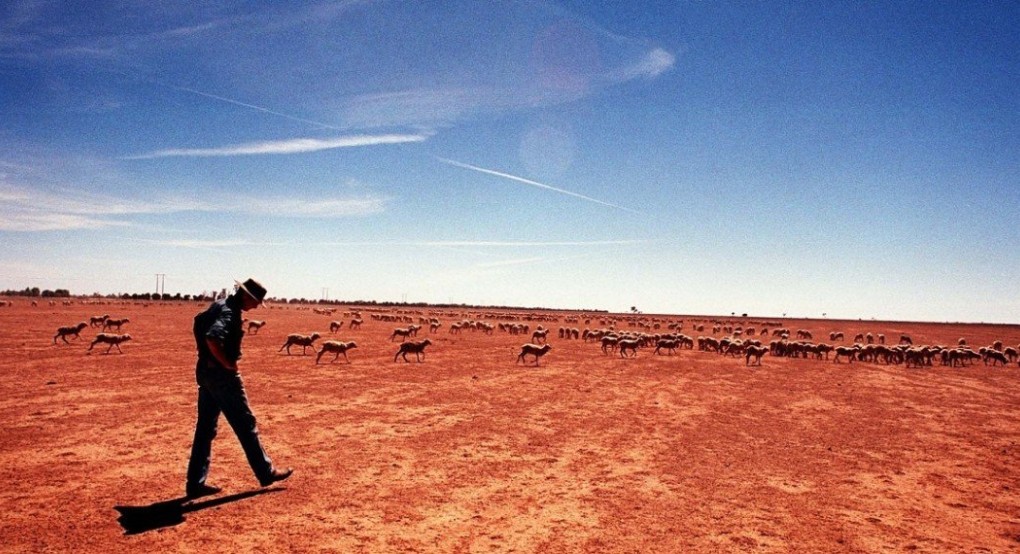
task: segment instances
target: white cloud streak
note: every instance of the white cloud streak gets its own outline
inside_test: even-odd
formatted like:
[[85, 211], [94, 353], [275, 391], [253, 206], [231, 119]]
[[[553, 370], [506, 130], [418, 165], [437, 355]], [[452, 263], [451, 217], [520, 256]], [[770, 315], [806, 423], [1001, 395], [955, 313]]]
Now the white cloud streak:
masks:
[[329, 218], [366, 216], [384, 212], [389, 198], [375, 195], [365, 195], [348, 198], [318, 198], [306, 199], [287, 197], [270, 197], [254, 198], [237, 195], [221, 195], [207, 202], [184, 199], [154, 200], [138, 200], [83, 193], [79, 191], [61, 191], [49, 192], [16, 187], [0, 182], [0, 231], [30, 232], [35, 231], [52, 231], [132, 226], [128, 216], [169, 214], [185, 212], [238, 213], [261, 216], [304, 218]]
[[636, 214], [640, 214], [641, 212], [570, 191], [558, 188], [532, 180], [510, 174], [480, 167], [437, 156], [438, 160], [446, 164], [482, 173], [500, 177], [506, 179], [577, 198], [590, 202], [609, 207]]
[[426, 140], [430, 135], [424, 134], [387, 134], [383, 135], [357, 135], [325, 139], [305, 138], [249, 143], [212, 148], [180, 149], [167, 149], [123, 158], [128, 160], [150, 159], [170, 157], [218, 157], [252, 155], [270, 155], [307, 153], [331, 149], [419, 142]]
[[[135, 239], [154, 244], [173, 246], [195, 246], [216, 247], [244, 245], [248, 246], [269, 247], [277, 246], [290, 247], [296, 245], [322, 247], [431, 247], [442, 248], [475, 247], [514, 248], [558, 247], [597, 247], [633, 245], [646, 243], [650, 240], [638, 239], [588, 241], [476, 241], [454, 240], [419, 241], [331, 241], [315, 242], [303, 241], [299, 243], [293, 242], [255, 241], [237, 239], [212, 241]], [[537, 261], [542, 258], [528, 258], [529, 262]]]

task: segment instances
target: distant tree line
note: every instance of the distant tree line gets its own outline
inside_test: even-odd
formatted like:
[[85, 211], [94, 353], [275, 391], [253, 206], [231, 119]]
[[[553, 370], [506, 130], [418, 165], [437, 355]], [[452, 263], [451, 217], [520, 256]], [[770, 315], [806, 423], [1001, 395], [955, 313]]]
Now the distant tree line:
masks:
[[72, 296], [69, 291], [65, 289], [61, 289], [51, 290], [47, 289], [41, 290], [37, 287], [27, 287], [22, 290], [8, 290], [0, 291], [0, 295], [7, 296], [19, 296], [39, 298], [64, 298]]
[[[366, 300], [318, 300], [302, 298], [282, 298], [272, 297], [267, 300], [272, 303], [295, 304], [343, 305], [375, 306], [385, 308], [399, 307], [404, 308], [461, 309], [506, 310], [549, 310], [549, 308], [539, 307], [504, 306], [490, 306], [449, 303], [401, 302]], [[89, 296], [99, 298], [141, 301], [210, 301], [229, 293], [224, 289], [218, 293], [205, 291], [199, 294], [165, 293], [120, 293], [106, 294], [94, 293]], [[41, 290], [37, 287], [30, 287], [23, 290], [10, 290], [0, 291], [0, 295], [51, 298], [66, 298], [72, 295], [67, 289]], [[608, 310], [590, 309], [577, 309], [575, 310], [556, 310], [558, 311], [596, 313], [608, 313]]]

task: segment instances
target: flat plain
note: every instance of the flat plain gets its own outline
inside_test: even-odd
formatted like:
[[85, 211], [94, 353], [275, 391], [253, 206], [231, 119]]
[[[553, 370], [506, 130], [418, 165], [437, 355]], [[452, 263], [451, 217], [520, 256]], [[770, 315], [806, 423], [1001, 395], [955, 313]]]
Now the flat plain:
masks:
[[[14, 305], [0, 308], [0, 460], [3, 551], [14, 552], [682, 552], [1001, 552], [1020, 549], [1020, 368], [975, 362], [962, 367], [832, 361], [766, 355], [759, 366], [747, 366], [744, 359], [690, 348], [664, 355], [642, 347], [633, 358], [602, 352], [598, 343], [557, 337], [558, 327], [603, 328], [612, 320], [619, 330], [665, 333], [668, 324], [682, 321], [684, 334], [710, 336], [713, 319], [725, 327], [774, 325], [812, 331], [814, 342], [827, 342], [831, 331], [843, 331], [848, 346], [856, 333], [886, 334], [891, 344], [907, 333], [915, 344], [955, 346], [961, 337], [974, 349], [999, 341], [1017, 347], [1020, 327], [1007, 325], [777, 319], [468, 309], [360, 308], [365, 324], [351, 331], [349, 305], [328, 316], [305, 306], [277, 305], [248, 313], [268, 324], [245, 339], [241, 370], [267, 452], [279, 466], [293, 466], [296, 474], [277, 486], [261, 490], [225, 420], [213, 447], [210, 482], [225, 489], [218, 496], [182, 503], [184, 476], [195, 421], [194, 343], [191, 320], [206, 304], [120, 302], [37, 305], [15, 298]], [[450, 325], [463, 320], [548, 326], [551, 349], [537, 366], [515, 362], [529, 336], [466, 330], [451, 334]], [[87, 328], [78, 340], [52, 342], [55, 330], [101, 314], [130, 319], [121, 331], [133, 335], [119, 353], [100, 345], [86, 352], [98, 329]], [[393, 361], [399, 342], [389, 335], [404, 324], [371, 316], [438, 317], [444, 325], [431, 335], [426, 324], [417, 337], [431, 339], [423, 363]], [[357, 342], [349, 361], [279, 351], [289, 332]], [[346, 322], [337, 334], [328, 331], [332, 320]]]

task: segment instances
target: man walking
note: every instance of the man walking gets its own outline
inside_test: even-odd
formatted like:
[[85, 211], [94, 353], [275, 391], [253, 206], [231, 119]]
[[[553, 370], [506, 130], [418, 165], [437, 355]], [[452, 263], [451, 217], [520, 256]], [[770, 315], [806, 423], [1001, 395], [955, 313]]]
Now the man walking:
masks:
[[206, 483], [210, 463], [212, 440], [216, 436], [219, 414], [223, 414], [239, 440], [251, 467], [263, 487], [288, 478], [293, 472], [292, 468], [276, 469], [260, 443], [255, 417], [251, 411], [236, 362], [241, 357], [242, 313], [260, 306], [266, 295], [266, 289], [255, 280], [249, 279], [243, 283], [237, 282], [237, 290], [229, 297], [212, 303], [209, 308], [195, 317], [193, 330], [198, 351], [196, 378], [198, 385], [198, 414], [193, 444], [187, 472], [186, 493], [190, 499], [219, 493], [221, 489]]

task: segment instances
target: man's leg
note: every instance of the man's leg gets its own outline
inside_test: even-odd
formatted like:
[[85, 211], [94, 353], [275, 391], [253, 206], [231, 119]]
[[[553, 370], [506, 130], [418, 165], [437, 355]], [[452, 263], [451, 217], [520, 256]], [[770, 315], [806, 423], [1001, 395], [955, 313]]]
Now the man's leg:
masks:
[[199, 386], [198, 393], [198, 413], [193, 443], [187, 473], [187, 485], [189, 489], [195, 489], [204, 486], [208, 473], [211, 456], [211, 444], [217, 433], [217, 423], [221, 411], [212, 393], [204, 386]]
[[253, 471], [261, 483], [270, 479], [273, 469], [272, 461], [265, 452], [260, 441], [255, 417], [250, 408], [240, 375], [225, 375], [223, 386], [216, 387], [214, 392], [225, 417], [237, 436]]

